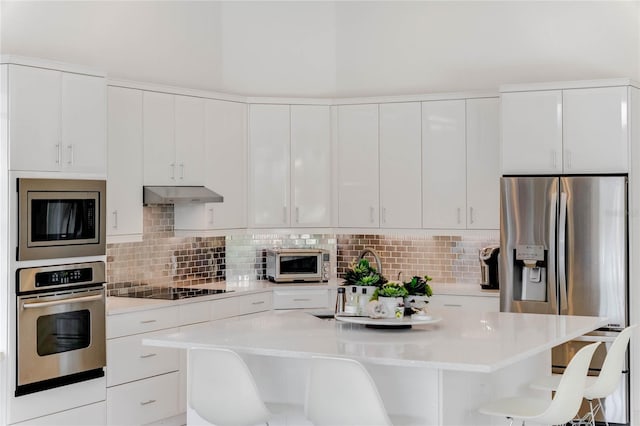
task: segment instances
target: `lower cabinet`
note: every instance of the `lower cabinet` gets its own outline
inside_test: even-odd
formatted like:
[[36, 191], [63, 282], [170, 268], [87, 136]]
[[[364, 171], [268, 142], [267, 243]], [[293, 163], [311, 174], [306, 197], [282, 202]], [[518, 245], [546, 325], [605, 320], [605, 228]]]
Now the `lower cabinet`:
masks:
[[107, 389], [107, 417], [109, 425], [140, 425], [150, 423], [179, 414], [179, 390], [180, 372], [174, 372], [136, 381], [113, 387]]
[[492, 312], [499, 312], [499, 297], [491, 296], [480, 296], [458, 295], [447, 295], [437, 294], [429, 298], [429, 308], [437, 309], [442, 308], [458, 308], [462, 311], [467, 311], [471, 310], [475, 311]]
[[326, 308], [330, 307], [330, 292], [328, 288], [312, 289], [273, 289], [273, 309], [292, 309], [315, 308]]
[[14, 424], [14, 426], [49, 426], [54, 425], [77, 426], [103, 426], [107, 424], [106, 413], [106, 404], [104, 401], [97, 403], [91, 404], [49, 415]]

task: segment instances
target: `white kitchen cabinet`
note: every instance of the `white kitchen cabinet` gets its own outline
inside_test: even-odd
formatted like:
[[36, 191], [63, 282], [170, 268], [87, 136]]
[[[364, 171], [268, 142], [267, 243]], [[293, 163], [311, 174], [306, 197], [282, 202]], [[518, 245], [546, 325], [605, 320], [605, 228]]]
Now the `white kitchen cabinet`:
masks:
[[203, 185], [204, 181], [204, 99], [200, 98], [146, 91], [143, 96], [144, 185]]
[[465, 229], [466, 225], [466, 130], [465, 99], [422, 102], [422, 227], [427, 228]]
[[267, 292], [254, 293], [246, 295], [235, 296], [233, 299], [237, 304], [238, 314], [243, 315], [251, 314], [271, 310], [273, 306], [272, 295], [272, 291], [265, 291]]
[[247, 107], [244, 103], [222, 101], [207, 99], [205, 103], [205, 163], [206, 163], [204, 183], [206, 187], [215, 191], [224, 197], [224, 201], [220, 203], [192, 204], [175, 205], [175, 229], [184, 230], [204, 230], [245, 228], [247, 224], [247, 205], [246, 201], [247, 189]]
[[106, 83], [103, 77], [71, 73], [48, 69], [17, 65], [8, 66], [9, 78], [9, 110], [10, 170], [96, 173], [101, 174], [106, 173]]
[[50, 415], [40, 417], [30, 420], [24, 422], [14, 423], [13, 426], [49, 426], [53, 425], [76, 426], [103, 426], [107, 425], [106, 414], [106, 404], [104, 401], [60, 412]]
[[502, 174], [560, 174], [625, 173], [629, 171], [628, 86], [576, 88], [573, 83], [571, 88], [552, 90], [533, 90], [525, 88], [520, 91], [501, 93], [502, 119]]
[[330, 303], [330, 293], [328, 288], [306, 289], [289, 288], [282, 289], [273, 289], [273, 309], [297, 309], [320, 308], [325, 308], [333, 307]]
[[143, 178], [142, 113], [143, 109], [142, 100], [142, 91], [138, 90], [118, 87], [108, 87], [108, 162], [107, 185], [107, 238], [126, 236], [131, 238], [141, 240], [143, 229], [143, 217], [142, 194]]
[[553, 174], [562, 172], [562, 91], [558, 90], [503, 93], [501, 99], [502, 151], [502, 174]]
[[499, 229], [499, 184], [500, 180], [499, 145], [499, 98], [494, 98], [466, 99], [466, 163], [467, 229]]
[[379, 162], [378, 139], [378, 104], [365, 104], [363, 105], [342, 105], [337, 108], [338, 121], [337, 125], [338, 145], [337, 161], [338, 167], [338, 226], [343, 227], [375, 228], [379, 227]]
[[249, 227], [285, 227], [289, 226], [290, 203], [290, 105], [249, 105]]
[[422, 170], [421, 161], [421, 105], [418, 101], [410, 103], [397, 103], [381, 104], [379, 108], [380, 180], [380, 227], [385, 228], [420, 228], [422, 221], [422, 204], [421, 181]]
[[478, 296], [460, 295], [436, 294], [429, 298], [428, 309], [437, 316], [438, 309], [459, 309], [462, 314], [469, 311], [496, 312], [500, 312], [499, 301], [500, 303], [499, 297], [493, 296]]
[[606, 87], [563, 90], [563, 165], [565, 173], [620, 173], [629, 171], [628, 154], [629, 147], [628, 136], [628, 87]]
[[330, 227], [331, 173], [331, 116], [329, 107], [320, 105], [291, 105], [291, 150], [291, 204], [291, 225], [295, 227]]

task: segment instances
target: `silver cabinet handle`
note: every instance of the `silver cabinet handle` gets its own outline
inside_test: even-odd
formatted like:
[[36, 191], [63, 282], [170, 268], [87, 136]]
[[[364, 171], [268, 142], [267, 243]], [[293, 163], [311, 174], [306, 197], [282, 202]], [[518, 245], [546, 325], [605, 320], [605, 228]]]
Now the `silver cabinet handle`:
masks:
[[145, 402], [140, 402], [140, 405], [143, 406], [151, 404], [156, 402], [155, 398], [150, 400], [144, 401]]
[[557, 169], [557, 153], [555, 150], [551, 150], [551, 165], [553, 169]]
[[73, 144], [69, 144], [67, 147], [69, 151], [69, 160], [66, 162], [70, 165], [73, 165], [74, 161], [74, 148]]
[[117, 210], [114, 210], [113, 213], [114, 222], [113, 227], [114, 229], [118, 229], [118, 214]]
[[443, 304], [443, 306], [452, 307], [462, 307], [462, 305], [460, 304]]
[[60, 165], [61, 163], [61, 146], [59, 143], [55, 145], [56, 149], [57, 156], [56, 159], [56, 164]]
[[473, 207], [469, 207], [469, 223], [472, 224], [474, 223], [473, 214]]
[[287, 209], [286, 205], [284, 205], [282, 211], [282, 218], [283, 224], [286, 224], [287, 222]]
[[175, 178], [175, 163], [171, 163], [170, 166], [171, 171], [170, 172], [170, 179], [174, 180]]
[[63, 299], [59, 300], [52, 301], [38, 302], [33, 302], [23, 303], [22, 307], [24, 309], [45, 308], [43, 307], [55, 306], [65, 304], [80, 303], [94, 301], [102, 300], [104, 296], [100, 295], [95, 295], [91, 296], [84, 296], [80, 297]]
[[457, 223], [460, 224], [461, 224], [461, 208], [458, 207], [457, 210]]
[[258, 305], [266, 303], [263, 301], [255, 301], [257, 302], [252, 302], [252, 305]]
[[150, 354], [141, 355], [140, 357], [141, 359], [145, 359], [157, 356], [157, 354], [155, 353], [148, 353]]
[[214, 212], [213, 208], [209, 208], [208, 210], [209, 214], [209, 222], [208, 220], [209, 225], [213, 225], [214, 223]]
[[386, 224], [386, 214], [387, 210], [386, 207], [383, 207], [382, 210], [382, 220], [383, 224]]
[[567, 167], [569, 170], [572, 169], [572, 152], [569, 150], [565, 150], [565, 154], [567, 159]]
[[152, 319], [154, 320], [144, 320], [140, 321], [141, 324], [145, 324], [154, 323], [158, 320]]
[[373, 223], [374, 223], [374, 208], [372, 205], [370, 208], [370, 222]]
[[182, 164], [181, 162], [180, 167], [181, 172], [180, 179], [184, 179], [184, 175], [185, 167], [183, 162]]
[[295, 208], [296, 216], [296, 223], [300, 223], [300, 214], [299, 209], [300, 211], [299, 207], [297, 207]]
[[293, 301], [298, 302], [311, 301], [311, 299], [307, 298], [294, 298]]

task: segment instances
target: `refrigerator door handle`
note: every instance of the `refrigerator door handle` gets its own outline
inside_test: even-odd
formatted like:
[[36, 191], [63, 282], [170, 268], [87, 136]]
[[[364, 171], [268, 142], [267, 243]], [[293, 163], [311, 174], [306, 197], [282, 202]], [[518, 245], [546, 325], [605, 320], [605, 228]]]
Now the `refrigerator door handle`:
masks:
[[567, 314], [567, 290], [566, 267], [566, 235], [567, 213], [567, 194], [561, 191], [560, 198], [559, 225], [558, 228], [558, 249], [557, 260], [559, 288], [559, 314]]

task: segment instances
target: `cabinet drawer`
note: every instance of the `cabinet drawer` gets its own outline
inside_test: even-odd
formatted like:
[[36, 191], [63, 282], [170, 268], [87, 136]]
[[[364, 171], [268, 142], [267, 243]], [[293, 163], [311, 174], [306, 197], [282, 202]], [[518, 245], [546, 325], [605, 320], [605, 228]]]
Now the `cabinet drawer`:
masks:
[[210, 307], [210, 320], [217, 320], [231, 317], [239, 315], [237, 297], [230, 297], [232, 298], [227, 298], [215, 300], [211, 301], [209, 305]]
[[239, 315], [247, 314], [265, 311], [272, 309], [272, 293], [270, 290], [269, 292], [259, 293], [247, 295], [245, 296], [237, 297], [238, 309]]
[[210, 302], [200, 302], [198, 303], [192, 303], [186, 304], [179, 306], [179, 325], [185, 325], [192, 324], [209, 321], [211, 313], [211, 306]]
[[142, 425], [179, 414], [179, 373], [175, 372], [113, 387], [107, 389], [107, 421], [109, 425]]
[[328, 308], [329, 294], [328, 289], [306, 290], [286, 290], [273, 290], [273, 309], [287, 309], [310, 308]]
[[179, 306], [174, 307], [146, 310], [137, 312], [107, 316], [107, 326], [106, 328], [107, 338], [111, 338], [129, 335], [170, 328], [179, 326]]
[[175, 328], [151, 333], [140, 334], [107, 340], [107, 386], [109, 387], [144, 378], [179, 370], [179, 349], [148, 346], [142, 344], [143, 338], [150, 338], [160, 334], [164, 334], [179, 331]]
[[461, 308], [465, 310], [474, 310], [488, 312], [499, 312], [499, 297], [472, 296], [456, 295], [434, 295], [429, 300], [429, 308]]
[[106, 425], [106, 405], [104, 401], [98, 403], [92, 404], [42, 417], [14, 424], [14, 426], [49, 426], [54, 425], [77, 426], [102, 426]]

